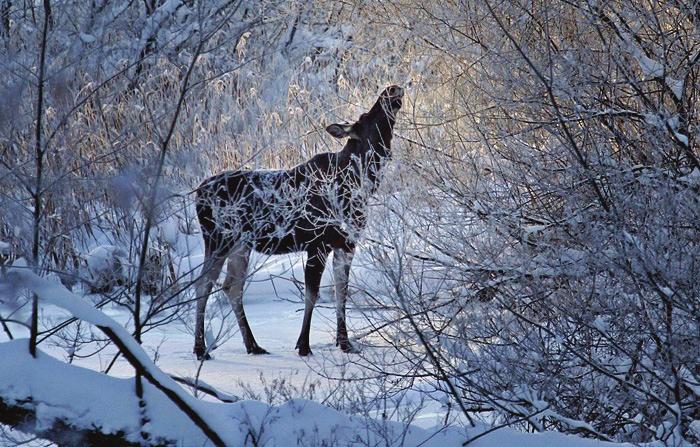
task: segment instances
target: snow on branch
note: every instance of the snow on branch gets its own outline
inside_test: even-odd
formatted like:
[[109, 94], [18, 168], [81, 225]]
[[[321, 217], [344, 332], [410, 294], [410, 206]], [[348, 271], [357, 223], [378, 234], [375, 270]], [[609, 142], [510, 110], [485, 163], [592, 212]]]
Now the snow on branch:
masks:
[[[28, 352], [26, 340], [17, 340], [0, 344], [0, 358], [4, 359], [0, 372], [0, 421], [57, 442], [69, 439], [81, 439], [89, 445], [104, 445], [107, 440], [119, 439], [119, 444], [160, 445], [174, 440], [177, 445], [208, 445], [208, 440], [215, 445], [246, 445], [249, 439], [261, 440], [261, 435], [273, 445], [283, 445], [290, 440], [302, 440], [308, 435], [316, 439], [338, 441], [339, 445], [357, 442], [363, 445], [397, 445], [460, 446], [466, 437], [460, 429], [425, 430], [398, 422], [378, 421], [346, 415], [324, 406], [309, 401], [293, 400], [276, 408], [260, 402], [213, 403], [200, 401], [189, 394], [157, 367], [124, 327], [68, 290], [57, 280], [40, 277], [16, 262], [3, 280], [9, 282], [13, 288], [26, 288], [37, 294], [41, 300], [67, 310], [77, 318], [96, 325], [115, 343], [123, 355], [148, 382], [143, 384], [148, 424], [141, 424], [138, 396], [133, 392], [134, 380], [116, 378], [91, 370], [64, 363], [41, 352], [34, 359]], [[142, 433], [149, 437], [144, 440]]]
[[[142, 424], [138, 398], [133, 391], [134, 381], [110, 376], [63, 362], [39, 351], [35, 359], [28, 353], [26, 338], [0, 344], [0, 358], [4, 359], [0, 372], [0, 422], [61, 444], [78, 445], [163, 445], [250, 445], [255, 442], [267, 445], [307, 444], [313, 442], [332, 445], [439, 446], [461, 446], [465, 440], [479, 436], [480, 445], [487, 447], [502, 445], [562, 445], [584, 447], [601, 447], [608, 443], [553, 432], [534, 434], [520, 433], [506, 427], [495, 431], [485, 424], [466, 430], [453, 427], [427, 430], [402, 423], [347, 415], [313, 402], [297, 398], [277, 407], [254, 401], [239, 401], [232, 403], [218, 403], [199, 401], [177, 385], [174, 380], [155, 366], [145, 352], [122, 326], [66, 289], [56, 280], [39, 277], [26, 268], [14, 266], [4, 279], [16, 287], [28, 288], [37, 294], [41, 300], [68, 310], [76, 317], [96, 325], [112, 339], [124, 355], [148, 382], [144, 383], [143, 397], [146, 402], [147, 424]], [[235, 400], [233, 396], [216, 395], [218, 399]], [[190, 380], [177, 378], [181, 382], [193, 385]], [[209, 388], [206, 384], [198, 383], [198, 389]]]
[[[39, 351], [36, 360], [29, 355], [25, 339], [0, 344], [0, 356], [3, 360], [3, 366], [0, 370], [0, 423], [11, 425], [22, 431], [31, 433], [59, 444], [76, 445], [142, 445], [146, 442], [140, 435], [138, 404], [133, 388], [133, 379], [118, 379], [86, 369], [63, 363]], [[186, 426], [195, 428], [190, 420], [150, 384], [145, 384], [149, 404], [156, 403], [150, 415], [149, 432], [152, 445], [160, 445], [173, 442], [177, 429]]]
[[26, 268], [14, 267], [7, 275], [9, 280], [14, 286], [30, 289], [44, 301], [65, 309], [77, 318], [95, 325], [107, 335], [133, 367], [152, 384], [161, 391], [197, 425], [215, 445], [226, 445], [219, 433], [225, 430], [225, 421], [213, 418], [209, 415], [200, 414], [200, 402], [195, 399], [174, 382], [169, 376], [161, 371], [151, 360], [148, 355], [125, 328], [117, 322], [83, 301], [81, 298], [67, 290], [62, 284], [36, 275]]
[[[126, 379], [111, 377], [101, 373], [62, 362], [39, 351], [36, 359], [28, 354], [26, 338], [0, 344], [0, 358], [4, 359], [0, 372], [0, 423], [8, 424], [61, 444], [74, 445], [208, 445], [206, 436], [174, 403], [150, 383], [144, 383], [144, 398], [147, 402], [148, 425], [141, 427], [138, 399], [133, 392], [133, 378]], [[220, 433], [227, 446], [253, 445], [252, 438], [265, 445], [306, 445], [317, 441], [319, 445], [362, 445], [460, 447], [467, 435], [456, 428], [444, 430], [426, 430], [396, 422], [371, 420], [347, 415], [314, 402], [297, 399], [276, 407], [255, 401], [240, 401], [233, 404], [198, 402], [197, 410], [227, 425]], [[493, 438], [529, 436], [507, 430]], [[582, 439], [581, 447], [594, 447], [598, 445]], [[148, 441], [140, 436], [144, 429], [149, 434]], [[567, 438], [562, 434], [551, 433], [550, 436]]]
[[173, 380], [189, 387], [195, 390], [211, 396], [224, 403], [232, 403], [242, 400], [237, 396], [225, 393], [219, 390], [207, 383], [199, 379], [187, 377], [171, 376]]

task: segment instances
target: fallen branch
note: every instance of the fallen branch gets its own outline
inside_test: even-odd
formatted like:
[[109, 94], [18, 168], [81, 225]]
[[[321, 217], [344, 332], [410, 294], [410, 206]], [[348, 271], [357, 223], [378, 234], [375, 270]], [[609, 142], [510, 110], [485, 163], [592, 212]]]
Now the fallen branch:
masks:
[[227, 394], [202, 381], [187, 377], [182, 377], [171, 375], [170, 377], [175, 381], [190, 387], [215, 398], [221, 402], [226, 403], [234, 403], [241, 400], [238, 396]]
[[198, 412], [196, 400], [187, 393], [153, 363], [148, 355], [123, 326], [103, 313], [98, 311], [58, 283], [52, 282], [33, 273], [27, 268], [16, 267], [11, 269], [7, 276], [14, 286], [26, 288], [32, 291], [43, 300], [62, 308], [73, 314], [77, 318], [95, 325], [114, 343], [127, 361], [133, 366], [137, 373], [141, 375], [162, 392], [184, 413], [196, 424], [213, 444], [217, 446], [225, 446], [226, 444], [218, 432], [206, 418]]
[[[124, 432], [120, 431], [116, 433], [103, 433], [99, 428], [85, 429], [74, 425], [74, 421], [63, 419], [57, 419], [53, 421], [52, 425], [46, 426], [39, 421], [38, 412], [54, 408], [49, 404], [31, 398], [9, 402], [0, 397], [0, 423], [11, 426], [21, 431], [33, 433], [39, 437], [61, 445], [112, 446], [144, 446], [143, 441], [136, 443], [127, 441]], [[152, 445], [162, 445], [172, 443], [160, 440]]]

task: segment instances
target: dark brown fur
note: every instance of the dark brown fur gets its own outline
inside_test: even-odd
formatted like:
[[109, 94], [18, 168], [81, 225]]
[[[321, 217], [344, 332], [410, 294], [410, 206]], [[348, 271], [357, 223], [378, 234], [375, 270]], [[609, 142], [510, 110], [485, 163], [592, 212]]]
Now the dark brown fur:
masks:
[[[365, 227], [365, 211], [367, 199], [377, 188], [383, 163], [391, 156], [391, 142], [396, 113], [401, 106], [403, 92], [400, 87], [392, 86], [384, 90], [372, 108], [353, 124], [333, 124], [326, 130], [336, 138], [351, 137], [340, 152], [318, 154], [306, 162], [288, 170], [268, 171], [233, 171], [220, 174], [205, 180], [197, 190], [197, 212], [205, 243], [205, 267], [217, 270], [211, 274], [204, 272], [204, 289], [198, 292], [199, 301], [194, 350], [199, 358], [206, 356], [203, 334], [204, 303], [216, 278], [225, 258], [234, 254], [238, 263], [247, 267], [247, 254], [251, 249], [267, 254], [279, 254], [306, 251], [308, 256], [305, 272], [307, 304], [302, 331], [297, 344], [301, 356], [310, 353], [308, 338], [311, 316], [326, 259], [331, 249], [349, 253], [351, 258], [359, 231]], [[228, 286], [236, 288], [232, 300], [247, 350], [251, 353], [266, 353], [256, 343], [246, 320], [237, 290], [242, 288], [236, 271]], [[352, 350], [345, 327], [343, 300], [342, 319], [338, 316], [338, 343], [345, 352]]]

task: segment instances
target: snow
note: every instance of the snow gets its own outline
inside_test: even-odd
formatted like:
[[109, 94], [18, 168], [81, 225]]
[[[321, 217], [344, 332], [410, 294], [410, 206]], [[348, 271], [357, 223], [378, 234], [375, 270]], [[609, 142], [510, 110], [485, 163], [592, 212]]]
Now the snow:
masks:
[[647, 113], [645, 114], [644, 115], [644, 119], [646, 123], [650, 125], [656, 127], [661, 128], [665, 127], [662, 116], [661, 118], [658, 113]]
[[[332, 443], [339, 445], [425, 446], [443, 447], [461, 446], [464, 441], [487, 430], [487, 425], [472, 429], [448, 428], [425, 429], [396, 422], [375, 420], [348, 415], [314, 402], [301, 399], [293, 399], [279, 406], [248, 400], [229, 404], [197, 402], [197, 409], [211, 419], [217, 419], [219, 432], [229, 445], [260, 445], [275, 446]], [[26, 338], [0, 344], [0, 356], [4, 361], [4, 366], [0, 371], [0, 394], [8, 401], [17, 402], [32, 397], [34, 402], [39, 402], [37, 414], [39, 426], [47, 427], [57, 420], [69, 420], [80, 424], [79, 428], [99, 428], [106, 433], [124, 432], [128, 440], [137, 440], [140, 432], [138, 402], [133, 390], [133, 379], [116, 378], [87, 369], [67, 364], [39, 351], [36, 360], [28, 354]], [[202, 432], [168, 399], [150, 384], [145, 382], [144, 391], [148, 423], [144, 428], [152, 437], [173, 440], [182, 446], [203, 445], [207, 442]], [[603, 447], [612, 444], [551, 432], [528, 434], [504, 428], [481, 437], [470, 445], [478, 447], [523, 446]]]
[[667, 76], [665, 80], [667, 85], [671, 90], [677, 99], [682, 99], [683, 95], [684, 87], [684, 81], [675, 79], [668, 77]]
[[695, 168], [689, 173], [679, 178], [679, 180], [683, 181], [689, 184], [693, 184], [697, 185], [700, 184], [700, 169], [696, 168]]
[[647, 56], [639, 46], [634, 41], [630, 35], [624, 32], [620, 32], [627, 46], [628, 51], [636, 60], [644, 77], [648, 79], [658, 78], [663, 80], [665, 84], [668, 88], [678, 100], [683, 100], [684, 81], [672, 78], [667, 75], [667, 67], [663, 64]]
[[689, 425], [691, 425], [691, 429], [699, 436], [700, 436], [700, 420], [695, 420]]
[[608, 325], [605, 321], [604, 319], [599, 316], [595, 318], [593, 322], [593, 326], [598, 330], [602, 332], [606, 332], [608, 329]]
[[87, 44], [94, 43], [96, 40], [95, 36], [92, 35], [87, 33], [80, 33], [80, 39], [82, 42]]
[[[396, 380], [377, 353], [400, 355], [413, 367], [394, 387], [411, 386], [404, 394], [430, 400], [416, 415], [409, 439], [450, 423], [442, 443], [464, 442], [489, 426], [461, 431], [450, 397], [438, 389], [434, 366], [421, 375], [424, 354], [404, 320], [414, 308], [459, 387], [498, 408], [502, 388], [529, 387], [527, 406], [543, 410], [529, 427], [548, 426], [555, 418], [585, 433], [593, 428], [630, 440], [665, 434], [677, 411], [684, 431], [694, 417], [686, 401], [653, 393], [678, 382], [700, 397], [687, 330], [694, 325], [683, 304], [674, 307], [674, 333], [660, 333], [671, 356], [658, 355], [647, 334], [657, 328], [658, 311], [646, 327], [635, 310], [667, 298], [675, 301], [694, 296], [693, 201], [700, 177], [671, 147], [694, 144], [697, 125], [678, 108], [697, 85], [683, 84], [696, 48], [685, 44], [687, 23], [666, 15], [668, 7], [646, 16], [620, 2], [607, 9], [596, 0], [567, 17], [587, 37], [605, 20], [607, 45], [585, 48], [585, 40], [553, 26], [553, 57], [534, 60], [570, 109], [582, 134], [596, 137], [589, 165], [620, 213], [603, 213], [591, 199], [583, 170], [568, 167], [567, 143], [537, 124], [538, 82], [525, 53], [509, 51], [496, 11], [487, 14], [482, 5], [462, 11], [440, 5], [413, 13], [378, 9], [326, 8], [304, 3], [202, 1], [160, 0], [155, 11], [102, 1], [99, 9], [62, 1], [50, 39], [47, 73], [47, 140], [61, 162], [47, 163], [46, 189], [47, 214], [40, 232], [43, 264], [36, 271], [55, 271], [74, 291], [59, 287], [55, 277], [36, 277], [18, 262], [6, 282], [7, 264], [32, 244], [31, 208], [24, 186], [31, 181], [32, 164], [8, 164], [0, 246], [0, 354], [11, 367], [0, 366], [0, 393], [51, 400], [38, 403], [42, 427], [61, 417], [138, 435], [131, 364], [117, 353], [94, 325], [67, 321], [72, 314], [117, 333], [147, 368], [233, 442], [265, 430], [263, 445], [287, 445], [303, 434], [325, 444], [349, 444], [355, 432], [405, 432], [405, 425], [351, 417], [342, 411], [378, 417], [382, 395], [371, 391], [350, 399], [329, 396]], [[254, 257], [252, 278], [245, 289], [246, 312], [258, 340], [272, 355], [247, 356], [227, 299], [217, 291], [209, 302], [206, 337], [215, 359], [199, 364], [192, 354], [193, 287], [187, 283], [198, 275], [203, 254], [190, 194], [205, 174], [242, 167], [286, 167], [332, 144], [322, 127], [355, 114], [379, 86], [412, 78], [417, 85], [397, 124], [394, 183], [384, 183], [370, 209], [396, 215], [374, 240], [377, 275], [357, 255], [351, 285], [371, 285], [351, 298], [350, 334], [364, 356], [343, 354], [334, 344], [336, 325], [329, 271], [311, 325], [312, 358], [300, 359], [294, 349], [303, 311], [303, 256]], [[17, 98], [31, 100], [36, 47], [29, 45], [42, 24], [13, 8], [5, 75], [0, 87], [12, 107], [0, 107], [2, 133], [13, 158], [24, 161], [33, 115]], [[173, 304], [150, 319], [140, 347], [128, 337], [133, 326], [131, 286], [143, 230], [144, 200], [152, 187], [160, 199], [152, 234], [142, 315]], [[146, 431], [176, 437], [182, 445], [204, 442], [204, 437], [156, 387], [146, 384], [147, 411], [166, 419], [151, 418]], [[501, 429], [472, 445], [567, 445], [592, 442], [549, 433], [534, 436]], [[33, 289], [40, 295], [41, 358], [27, 358], [25, 339]], [[265, 391], [276, 378], [318, 387], [313, 399], [341, 412], [295, 397], [312, 395], [305, 390], [276, 394], [270, 406]], [[174, 93], [188, 63], [197, 61], [185, 108], [172, 123]], [[170, 122], [173, 131], [161, 182], [153, 183], [154, 147]], [[528, 41], [532, 16], [520, 15], [511, 42]], [[374, 360], [376, 379], [360, 381], [354, 374], [371, 374], [356, 362]], [[546, 206], [528, 200], [527, 194], [554, 200], [556, 216], [548, 216]], [[621, 133], [594, 118], [630, 123], [636, 130]], [[475, 25], [462, 35], [440, 31], [472, 19]], [[640, 365], [638, 387], [618, 386]], [[607, 410], [630, 420], [623, 428], [604, 416]], [[553, 310], [543, 333], [538, 308]], [[518, 225], [527, 214], [535, 224], [552, 218], [552, 225]], [[510, 409], [506, 408], [476, 418], [490, 421]], [[463, 82], [463, 66], [473, 61], [468, 82]], [[275, 199], [262, 188], [255, 192], [260, 200]], [[601, 61], [617, 63], [616, 70], [601, 70]], [[165, 375], [199, 381], [194, 387]], [[620, 345], [595, 343], [618, 336]], [[668, 368], [669, 357], [688, 369]], [[242, 401], [257, 393], [267, 402]], [[575, 398], [590, 397], [579, 412]], [[206, 53], [199, 58], [192, 51], [200, 43]], [[312, 425], [332, 420], [334, 429]], [[533, 124], [518, 127], [511, 116]], [[617, 146], [636, 148], [630, 157]], [[214, 403], [216, 395], [236, 405]], [[519, 235], [531, 244], [513, 244]]]
[[[21, 287], [27, 287], [43, 300], [66, 310], [79, 319], [102, 328], [107, 328], [113, 332], [128, 350], [140, 363], [144, 369], [161, 384], [172, 392], [191, 407], [196, 409], [201, 403], [190, 396], [169, 377], [153, 364], [148, 354], [144, 351], [143, 347], [136, 342], [124, 326], [93, 307], [79, 297], [69, 291], [58, 282], [39, 277], [27, 269], [13, 267], [7, 275], [11, 283]], [[225, 428], [220, 418], [208, 417], [204, 421], [218, 432]]]
[[646, 56], [640, 51], [635, 51], [635, 55], [641, 68], [644, 75], [649, 78], [654, 78], [663, 76], [664, 70], [664, 66], [658, 62]]
[[680, 120], [678, 115], [671, 116], [670, 118], [664, 120], [663, 116], [656, 114], [648, 113], [644, 115], [645, 122], [652, 126], [660, 128], [666, 128], [671, 131], [678, 142], [687, 147], [689, 144], [689, 140], [688, 136], [678, 130]]
[[176, 217], [172, 216], [163, 222], [159, 225], [159, 229], [162, 237], [167, 243], [174, 247], [177, 246], [178, 242], [179, 231], [178, 226], [178, 221]]
[[683, 145], [687, 147], [689, 145], [689, 141], [688, 137], [684, 134], [681, 133], [674, 129], [674, 134], [677, 140], [681, 142]]
[[529, 225], [525, 227], [524, 232], [524, 239], [528, 240], [531, 236], [541, 232], [547, 229], [547, 225]]
[[[191, 353], [192, 335], [172, 326], [148, 333], [144, 338], [145, 350], [131, 339], [121, 320], [125, 317], [113, 310], [113, 318], [93, 308], [86, 299], [67, 290], [53, 278], [38, 278], [21, 262], [16, 262], [7, 277], [17, 286], [28, 287], [40, 296], [43, 307], [51, 303], [88, 322], [114, 330], [152, 374], [172, 389], [201, 414], [232, 445], [251, 445], [250, 433], [257, 436], [258, 445], [281, 446], [298, 441], [303, 445], [326, 442], [341, 445], [397, 445], [457, 446], [491, 427], [484, 425], [469, 429], [443, 426], [444, 410], [422, 415], [415, 420], [421, 425], [407, 426], [403, 423], [351, 416], [311, 401], [294, 399], [278, 406], [247, 400], [226, 404], [195, 399], [153, 364], [146, 351], [158, 346], [160, 368], [168, 373], [183, 377], [195, 377], [200, 365]], [[258, 267], [246, 292], [246, 303], [248, 318], [259, 342], [274, 354], [263, 356], [246, 355], [238, 333], [214, 352], [214, 360], [203, 363], [200, 377], [208, 387], [223, 390], [222, 395], [232, 401], [238, 400], [232, 389], [239, 380], [261, 391], [260, 374], [270, 377], [287, 377], [290, 381], [325, 380], [317, 373], [323, 364], [336, 362], [346, 357], [334, 345], [334, 315], [332, 307], [321, 304], [316, 310], [312, 332], [312, 347], [316, 355], [307, 360], [299, 358], [293, 348], [301, 322], [301, 302], [294, 299], [295, 287], [291, 282], [278, 283], [276, 292], [272, 290], [270, 277], [301, 273], [300, 256], [281, 256], [270, 259], [257, 259]], [[34, 360], [27, 354], [27, 340], [0, 343], [0, 356], [9, 367], [0, 370], [0, 395], [18, 400], [32, 396], [39, 403], [39, 423], [48, 426], [57, 418], [77, 420], [86, 428], [101, 427], [108, 432], [124, 431], [134, 440], [139, 434], [137, 402], [133, 392], [133, 369], [124, 361], [117, 362], [111, 373], [120, 377], [98, 373], [102, 359], [111, 357], [113, 351], [81, 361], [91, 369], [65, 363], [42, 352]], [[149, 421], [145, 429], [155, 438], [176, 439], [179, 445], [202, 445], [205, 439], [203, 433], [161, 392], [145, 381], [145, 396]], [[478, 439], [470, 445], [488, 447], [508, 445], [599, 447], [609, 444], [556, 433], [526, 434], [508, 428], [501, 428]], [[354, 274], [365, 278], [369, 275], [360, 256]]]
[[127, 256], [122, 249], [112, 245], [100, 245], [93, 249], [86, 255], [85, 260], [89, 271], [92, 275], [96, 275], [107, 270], [111, 270], [114, 264], [114, 259]]

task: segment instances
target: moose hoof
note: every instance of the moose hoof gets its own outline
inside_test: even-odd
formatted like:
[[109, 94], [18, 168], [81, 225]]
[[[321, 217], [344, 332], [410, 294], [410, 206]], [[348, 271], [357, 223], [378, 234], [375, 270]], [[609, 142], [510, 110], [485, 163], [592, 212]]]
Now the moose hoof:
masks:
[[257, 355], [268, 354], [270, 353], [266, 350], [258, 346], [255, 346], [247, 350], [247, 353], [250, 354]]
[[309, 346], [299, 346], [298, 348], [298, 352], [299, 356], [305, 357], [313, 354]]
[[359, 352], [347, 339], [340, 341], [338, 341], [335, 345], [339, 346], [342, 351], [346, 353], [355, 353]]
[[212, 358], [209, 353], [205, 352], [199, 352], [195, 351], [195, 354], [198, 361], [204, 361], [211, 360]]

